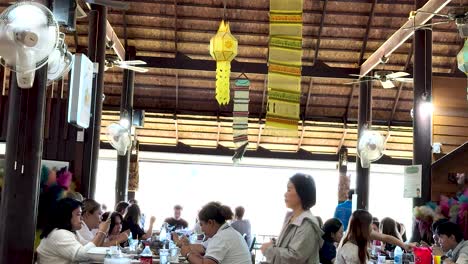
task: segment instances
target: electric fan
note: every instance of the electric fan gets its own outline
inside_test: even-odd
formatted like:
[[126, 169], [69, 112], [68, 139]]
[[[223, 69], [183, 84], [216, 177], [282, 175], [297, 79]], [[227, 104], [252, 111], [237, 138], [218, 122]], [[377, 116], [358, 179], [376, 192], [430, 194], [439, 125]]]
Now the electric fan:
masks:
[[53, 51], [49, 57], [48, 68], [48, 76], [47, 74], [48, 81], [47, 85], [50, 85], [54, 81], [61, 79], [64, 75], [68, 73], [71, 68], [72, 61], [74, 56], [68, 51], [67, 46], [64, 40], [65, 36], [62, 32], [60, 34], [58, 47]]
[[59, 28], [51, 11], [44, 6], [38, 3], [26, 1], [13, 4], [0, 14], [0, 62], [3, 66], [7, 67], [16, 72], [17, 78], [18, 86], [22, 88], [31, 88], [33, 84], [34, 78], [35, 70], [45, 65], [48, 61], [48, 57], [54, 50], [57, 46], [58, 42]]
[[110, 144], [117, 150], [118, 154], [119, 155], [124, 156], [129, 149], [130, 147], [132, 142], [130, 133], [129, 129], [125, 127], [118, 123], [111, 123], [107, 128], [107, 137], [109, 141]]
[[376, 161], [382, 157], [384, 149], [384, 138], [379, 132], [367, 129], [363, 129], [358, 141], [357, 153], [360, 158], [362, 168], [369, 168], [371, 162]]

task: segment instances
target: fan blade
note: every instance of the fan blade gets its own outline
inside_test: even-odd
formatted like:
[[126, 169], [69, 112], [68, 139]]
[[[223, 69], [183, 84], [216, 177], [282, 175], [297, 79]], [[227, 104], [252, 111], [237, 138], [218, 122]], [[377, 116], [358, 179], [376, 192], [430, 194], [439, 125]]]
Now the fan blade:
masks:
[[440, 17], [449, 18], [449, 16], [447, 15], [436, 13], [419, 10], [415, 10], [417, 11], [412, 11], [411, 13], [413, 17], [416, 15], [418, 14], [416, 13], [432, 14], [432, 15]]
[[118, 61], [115, 63], [119, 64], [134, 65], [144, 65], [148, 64], [144, 61], [140, 60], [132, 60], [130, 61]]
[[404, 28], [402, 29], [409, 30], [415, 30], [426, 27], [431, 26], [437, 25], [450, 23], [452, 21], [450, 20], [446, 20], [448, 21], [443, 21], [427, 24], [420, 25], [415, 27], [410, 27]]
[[382, 81], [380, 81], [380, 82], [384, 89], [394, 88], [395, 86], [393, 82], [389, 80], [388, 80], [384, 82]]
[[364, 81], [354, 81], [352, 82], [342, 83], [346, 85], [352, 84], [355, 84], [363, 82]]
[[348, 74], [351, 76], [355, 76], [361, 78], [364, 76], [357, 74]]
[[395, 78], [394, 80], [401, 82], [408, 83], [413, 83], [413, 78]]
[[123, 10], [128, 10], [129, 8], [129, 3], [126, 3], [122, 1], [106, 0], [86, 0], [87, 3], [101, 5], [109, 7], [114, 9]]
[[406, 76], [410, 75], [409, 73], [405, 72], [397, 72], [393, 73], [386, 75], [387, 80], [388, 79], [392, 79]]
[[148, 69], [140, 67], [132, 66], [124, 64], [121, 64], [117, 65], [117, 66], [124, 69], [132, 70], [137, 72], [144, 73], [148, 72]]

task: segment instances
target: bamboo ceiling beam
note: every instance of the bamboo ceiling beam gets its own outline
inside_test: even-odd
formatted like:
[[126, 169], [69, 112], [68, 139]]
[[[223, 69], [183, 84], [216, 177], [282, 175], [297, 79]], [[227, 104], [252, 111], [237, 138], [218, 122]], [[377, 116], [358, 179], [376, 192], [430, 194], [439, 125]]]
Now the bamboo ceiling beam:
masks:
[[428, 13], [418, 13], [413, 17], [409, 18], [407, 22], [399, 29], [385, 42], [362, 64], [360, 70], [360, 75], [364, 76], [381, 63], [380, 62], [383, 57], [388, 57], [409, 38], [414, 34], [413, 27], [417, 27], [423, 25], [431, 19], [435, 15], [429, 13], [437, 13], [441, 10], [452, 1], [450, 0], [430, 0], [421, 8], [417, 10], [427, 12]]
[[325, 19], [328, 0], [324, 0], [323, 7], [323, 9], [321, 17], [320, 25], [319, 29], [315, 46], [314, 57], [313, 62], [314, 66], [317, 60], [318, 60], [320, 45], [321, 35], [323, 30]]
[[378, 0], [373, 0], [370, 13], [366, 27], [365, 36], [363, 42], [362, 48], [361, 49], [360, 56], [358, 61], [358, 65], [361, 65], [363, 62], [364, 57], [367, 46], [368, 41], [369, 37], [369, 34], [371, 26], [375, 12], [375, 8], [377, 1]]
[[[402, 83], [400, 83], [398, 87], [398, 90], [393, 104], [392, 111], [389, 118], [388, 123], [388, 129], [389, 131], [397, 108], [397, 107], [401, 94], [404, 84]], [[407, 71], [409, 68], [410, 70], [410, 65], [413, 54], [414, 46], [414, 44], [412, 44], [407, 59], [405, 63], [404, 71]]]
[[302, 117], [302, 129], [300, 137], [297, 148], [297, 151], [299, 151], [301, 147], [303, 140], [305, 129], [305, 121], [308, 114], [309, 104], [310, 99], [311, 95], [311, 92], [313, 84], [313, 79], [311, 78], [309, 83], [307, 97], [304, 113]]
[[263, 128], [262, 120], [263, 116], [264, 107], [267, 88], [267, 76], [265, 75], [262, 100], [261, 109], [260, 111], [258, 123], [259, 123], [259, 132], [257, 138], [256, 150], [257, 148], [258, 150], [261, 139], [261, 136]]
[[[106, 20], [106, 41], [112, 43], [113, 43], [112, 48], [121, 61], [125, 60], [125, 48], [116, 34], [112, 26], [109, 21], [110, 20]], [[86, 6], [88, 7], [88, 10], [92, 10], [89, 2], [86, 2]], [[127, 3], [125, 3], [122, 7], [124, 10], [128, 8]], [[118, 3], [113, 3], [116, 4]]]

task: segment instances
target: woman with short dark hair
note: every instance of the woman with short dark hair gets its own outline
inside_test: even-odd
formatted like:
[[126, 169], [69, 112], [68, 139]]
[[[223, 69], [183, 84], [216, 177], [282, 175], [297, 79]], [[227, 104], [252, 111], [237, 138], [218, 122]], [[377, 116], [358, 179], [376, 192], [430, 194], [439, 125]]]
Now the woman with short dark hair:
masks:
[[106, 236], [109, 228], [110, 221], [102, 222], [99, 226], [99, 230], [92, 241], [83, 246], [78, 240], [75, 231], [81, 228], [81, 207], [82, 203], [76, 200], [69, 198], [65, 198], [58, 201], [55, 210], [51, 210], [52, 214], [41, 235], [41, 241], [37, 249], [38, 257], [37, 264], [65, 264], [86, 261], [90, 260], [87, 254], [88, 250], [101, 244]]
[[344, 230], [342, 222], [337, 218], [333, 218], [326, 221], [322, 228], [324, 233], [322, 237], [324, 239], [324, 243], [320, 251], [320, 264], [331, 264], [335, 262], [336, 254], [336, 250], [335, 243], [339, 243], [342, 239]]
[[319, 264], [319, 250], [323, 244], [322, 235], [323, 233], [319, 226], [319, 223], [316, 217], [312, 215], [310, 208], [314, 206], [316, 202], [316, 192], [315, 183], [312, 176], [298, 173], [291, 177], [287, 185], [287, 192], [284, 194], [286, 206], [293, 210], [287, 213], [283, 227], [277, 242], [272, 241], [262, 245], [261, 250], [266, 257], [268, 262], [272, 264], [290, 263], [301, 264]]
[[207, 246], [204, 256], [203, 256], [197, 251], [192, 251], [192, 248], [190, 244], [182, 245], [181, 252], [187, 259], [190, 263], [199, 264], [251, 264], [251, 256], [247, 245], [240, 234], [229, 225], [226, 221], [229, 216], [226, 212], [226, 207], [216, 202], [211, 202], [202, 208], [198, 216], [200, 221], [201, 229], [210, 240]]

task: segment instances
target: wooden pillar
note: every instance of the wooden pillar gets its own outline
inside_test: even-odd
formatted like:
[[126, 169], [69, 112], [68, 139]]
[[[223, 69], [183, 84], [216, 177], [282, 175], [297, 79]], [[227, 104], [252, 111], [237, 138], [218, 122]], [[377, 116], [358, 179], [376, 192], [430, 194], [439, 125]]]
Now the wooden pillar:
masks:
[[[363, 129], [367, 126], [370, 127], [372, 118], [371, 114], [372, 100], [372, 81], [370, 80], [360, 82], [359, 104], [358, 111], [358, 141]], [[357, 209], [361, 209], [368, 210], [369, 198], [369, 174], [370, 168], [362, 168], [360, 159], [357, 156], [356, 161], [356, 182], [357, 204]]]
[[[415, 31], [414, 40], [414, 59], [413, 76], [414, 80], [413, 91], [414, 96], [413, 113], [413, 165], [422, 165], [422, 175], [421, 198], [415, 198], [413, 201], [414, 206], [423, 205], [431, 200], [431, 175], [432, 153], [432, 113], [426, 105], [432, 102], [432, 29], [420, 29]], [[417, 1], [421, 7], [426, 1]]]
[[[125, 118], [129, 120], [130, 127], [131, 127], [133, 114], [134, 81], [135, 72], [130, 70], [125, 69], [123, 73], [123, 83], [121, 96], [120, 115], [120, 119]], [[130, 162], [131, 150], [129, 149], [124, 156], [117, 155], [117, 168], [116, 191], [116, 203], [120, 201], [128, 201], [128, 190], [129, 170]], [[136, 51], [134, 47], [129, 47], [126, 53], [128, 60], [134, 60], [136, 55]], [[134, 193], [132, 196], [134, 197]]]
[[22, 89], [18, 87], [15, 73], [11, 72], [11, 84], [9, 94], [9, 111], [6, 146], [6, 164], [4, 185], [0, 209], [0, 253], [1, 263], [32, 263], [34, 251], [34, 245], [36, 226], [36, 221], [39, 196], [40, 170], [43, 146], [43, 130], [45, 115], [46, 85], [47, 79], [47, 64], [36, 71], [33, 88], [29, 89]]
[[85, 137], [83, 153], [82, 191], [83, 196], [94, 199], [96, 186], [96, 178], [100, 144], [100, 135], [102, 111], [103, 99], [104, 76], [106, 37], [107, 7], [99, 5], [92, 4], [91, 7], [89, 27], [89, 50], [88, 55], [91, 61], [99, 63], [99, 67], [97, 76], [94, 80], [91, 107], [91, 118], [89, 126], [85, 131]]

